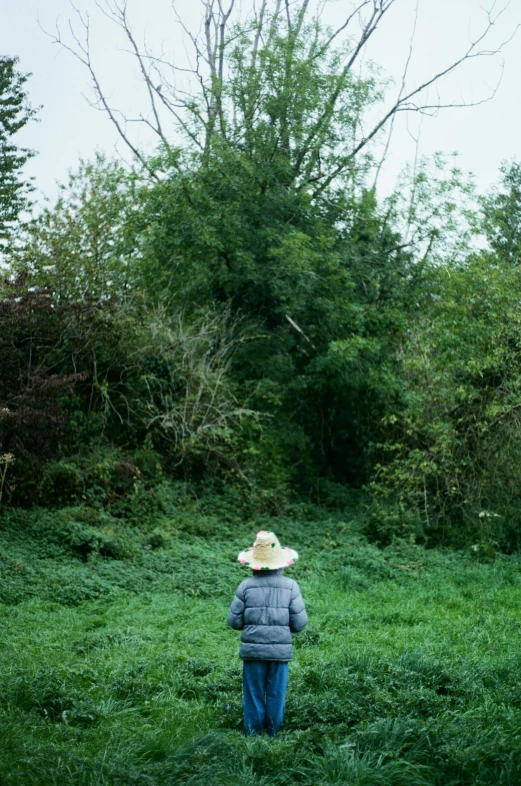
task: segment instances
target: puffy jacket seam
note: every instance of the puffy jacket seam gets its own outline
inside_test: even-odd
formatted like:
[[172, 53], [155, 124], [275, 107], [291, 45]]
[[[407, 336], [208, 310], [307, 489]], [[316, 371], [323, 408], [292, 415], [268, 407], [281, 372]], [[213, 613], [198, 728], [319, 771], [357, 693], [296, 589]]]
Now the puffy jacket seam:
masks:
[[[249, 645], [262, 648], [263, 647], [275, 645], [279, 648], [285, 647], [289, 648], [291, 647], [290, 643], [287, 643], [281, 644], [277, 642], [265, 642], [262, 644], [258, 644], [254, 642], [242, 642], [243, 645]], [[292, 649], [290, 649], [291, 654], [292, 653]]]

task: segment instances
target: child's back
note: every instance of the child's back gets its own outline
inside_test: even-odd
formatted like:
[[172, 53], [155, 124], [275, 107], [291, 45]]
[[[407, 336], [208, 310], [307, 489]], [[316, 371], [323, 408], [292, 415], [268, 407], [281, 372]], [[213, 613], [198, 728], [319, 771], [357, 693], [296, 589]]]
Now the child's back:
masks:
[[291, 633], [301, 631], [309, 621], [298, 583], [284, 576], [284, 567], [292, 565], [299, 555], [291, 549], [283, 549], [273, 532], [260, 531], [257, 536], [254, 546], [239, 555], [238, 559], [242, 564], [252, 568], [253, 575], [241, 582], [233, 599], [228, 616], [228, 623], [232, 628], [242, 631], [240, 653], [243, 664], [243, 688], [244, 734], [260, 734], [265, 730], [271, 737], [279, 729], [283, 719], [285, 695], [288, 678], [288, 665], [293, 653]]
[[260, 572], [243, 581], [239, 586], [228, 616], [228, 622], [234, 629], [242, 630], [240, 656], [244, 660], [272, 660], [286, 662], [292, 661], [292, 641], [291, 632], [302, 631], [308, 620], [303, 599], [297, 582], [284, 576], [282, 569], [272, 571]]

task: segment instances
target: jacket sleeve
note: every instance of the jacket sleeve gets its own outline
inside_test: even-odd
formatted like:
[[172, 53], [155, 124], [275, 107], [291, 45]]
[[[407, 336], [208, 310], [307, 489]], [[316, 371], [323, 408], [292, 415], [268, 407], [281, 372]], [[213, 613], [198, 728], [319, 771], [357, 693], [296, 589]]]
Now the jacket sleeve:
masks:
[[294, 582], [291, 594], [290, 607], [289, 605], [290, 621], [290, 629], [294, 632], [298, 632], [304, 629], [308, 622], [308, 618], [303, 599], [298, 584]]
[[235, 630], [242, 630], [244, 626], [244, 619], [245, 601], [243, 588], [241, 583], [238, 588], [235, 596], [230, 607], [227, 619], [227, 623]]

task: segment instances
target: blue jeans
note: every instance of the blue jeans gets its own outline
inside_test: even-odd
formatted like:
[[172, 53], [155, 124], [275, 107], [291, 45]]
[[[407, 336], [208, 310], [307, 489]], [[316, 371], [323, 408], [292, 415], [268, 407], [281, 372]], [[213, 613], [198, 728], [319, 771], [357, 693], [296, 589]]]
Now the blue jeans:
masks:
[[243, 698], [244, 720], [244, 735], [258, 735], [266, 731], [269, 736], [274, 736], [283, 722], [285, 703], [285, 696], [288, 680], [288, 663], [276, 661], [263, 661], [243, 660]]

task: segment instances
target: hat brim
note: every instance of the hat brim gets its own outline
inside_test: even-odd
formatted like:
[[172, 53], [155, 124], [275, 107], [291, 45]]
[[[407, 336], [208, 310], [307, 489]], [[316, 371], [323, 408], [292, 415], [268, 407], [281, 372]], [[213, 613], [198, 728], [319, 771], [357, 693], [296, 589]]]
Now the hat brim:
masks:
[[294, 550], [286, 547], [277, 554], [275, 554], [270, 562], [260, 562], [254, 559], [251, 550], [240, 552], [237, 559], [243, 565], [253, 570], [274, 570], [293, 565], [298, 559], [298, 553]]

